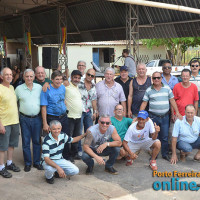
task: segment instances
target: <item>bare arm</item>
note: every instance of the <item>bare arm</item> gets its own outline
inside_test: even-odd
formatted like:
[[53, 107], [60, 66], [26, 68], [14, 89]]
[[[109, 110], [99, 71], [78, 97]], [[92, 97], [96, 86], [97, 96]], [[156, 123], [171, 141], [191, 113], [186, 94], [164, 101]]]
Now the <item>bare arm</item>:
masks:
[[101, 157], [94, 153], [92, 149], [90, 147], [91, 144], [93, 139], [92, 132], [91, 134], [90, 130], [87, 130], [87, 135], [84, 142], [83, 146], [83, 150], [89, 155], [95, 159], [98, 163], [98, 164], [103, 165], [105, 165], [105, 162], [102, 157]]
[[0, 134], [5, 134], [6, 131], [5, 128], [1, 122], [0, 120]]
[[42, 88], [43, 92], [46, 92], [48, 87], [49, 90], [50, 88], [50, 84], [47, 82], [45, 82]]
[[128, 102], [127, 101], [128, 105], [128, 117], [131, 118], [132, 118], [132, 113], [131, 109], [133, 94], [133, 84], [132, 86], [133, 81], [132, 79], [129, 85], [129, 89]]
[[85, 137], [86, 137], [86, 134], [88, 133], [85, 133], [79, 136], [75, 137], [74, 136], [72, 143], [75, 143], [79, 141]]
[[47, 117], [46, 106], [41, 106], [41, 110], [43, 123], [43, 130], [48, 133], [50, 130], [49, 125], [47, 123]]
[[171, 106], [172, 106], [176, 113], [176, 117], [180, 119], [181, 121], [183, 119], [182, 115], [179, 113], [177, 105], [173, 97], [172, 99], [171, 97], [170, 102]]
[[198, 112], [198, 101], [194, 101], [194, 105], [196, 112], [196, 116]]
[[44, 157], [44, 159], [46, 163], [47, 164], [53, 167], [54, 168], [56, 168], [58, 173], [61, 178], [65, 178], [66, 176], [66, 175], [63, 169], [48, 157]]
[[172, 137], [172, 151], [171, 164], [176, 164], [176, 163], [178, 160], [177, 156], [176, 151], [177, 137]]
[[122, 101], [124, 102], [121, 102], [122, 107], [123, 105], [124, 111], [124, 115], [125, 117], [127, 113], [126, 108], [126, 101]]
[[96, 120], [96, 117], [98, 117], [97, 106], [97, 100], [93, 100], [92, 102], [93, 112], [93, 117], [92, 115], [93, 120]]
[[140, 110], [145, 110], [146, 107], [148, 102], [147, 101], [143, 101], [140, 107]]
[[129, 145], [128, 147], [128, 142], [125, 140], [123, 140], [123, 144], [122, 142], [123, 147], [128, 153], [129, 155], [132, 160], [136, 159], [138, 156], [130, 150]]

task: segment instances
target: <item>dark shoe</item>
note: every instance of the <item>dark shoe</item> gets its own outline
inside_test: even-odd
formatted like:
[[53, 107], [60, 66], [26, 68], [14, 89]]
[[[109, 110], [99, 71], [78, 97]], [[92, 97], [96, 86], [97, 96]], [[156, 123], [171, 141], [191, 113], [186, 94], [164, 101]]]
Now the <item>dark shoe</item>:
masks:
[[81, 160], [81, 156], [79, 156], [78, 154], [74, 156], [74, 160]]
[[29, 165], [25, 165], [24, 170], [25, 172], [29, 172], [31, 170], [31, 166]]
[[57, 171], [55, 171], [54, 176], [56, 178], [60, 178], [60, 177]]
[[0, 172], [0, 175], [4, 177], [5, 178], [11, 178], [12, 176], [12, 174], [5, 169], [7, 168], [3, 168]]
[[38, 164], [33, 164], [33, 167], [38, 169], [39, 170], [44, 170], [42, 165]]
[[46, 178], [47, 183], [52, 184], [54, 184], [54, 177], [50, 178], [52, 179], [48, 179]]
[[93, 166], [91, 167], [87, 166], [89, 167], [86, 169], [86, 175], [92, 175], [93, 173]]
[[169, 155], [165, 155], [167, 156], [162, 156], [162, 158], [170, 162], [170, 158]]
[[119, 172], [112, 167], [108, 168], [109, 167], [105, 167], [105, 171], [114, 175], [117, 175], [118, 173]]
[[19, 167], [18, 167], [13, 163], [12, 163], [9, 165], [6, 164], [6, 169], [8, 170], [12, 170], [14, 172], [20, 172], [21, 171]]

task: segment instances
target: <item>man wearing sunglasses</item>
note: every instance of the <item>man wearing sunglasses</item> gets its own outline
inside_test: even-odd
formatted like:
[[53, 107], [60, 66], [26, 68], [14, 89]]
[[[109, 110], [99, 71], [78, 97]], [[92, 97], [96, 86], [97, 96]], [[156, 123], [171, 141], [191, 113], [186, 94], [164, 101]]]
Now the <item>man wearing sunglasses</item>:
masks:
[[167, 60], [163, 62], [162, 67], [162, 72], [163, 70], [162, 77], [162, 83], [167, 85], [169, 86], [172, 91], [174, 87], [178, 82], [178, 80], [175, 76], [171, 75], [172, 68], [171, 64], [169, 60]]
[[[83, 110], [81, 120], [81, 134], [84, 126], [84, 133], [86, 132], [89, 127], [93, 125], [93, 120], [96, 120], [97, 114], [96, 98], [97, 99], [95, 84], [92, 81], [94, 80], [95, 74], [95, 70], [93, 69], [88, 69], [87, 73], [86, 71], [86, 75], [85, 79], [81, 80], [78, 86], [80, 92], [83, 105]], [[81, 142], [79, 142], [78, 149], [78, 155], [80, 156], [82, 155], [82, 151]]]
[[[120, 147], [122, 144], [120, 137], [117, 132], [114, 126], [112, 124], [111, 126], [110, 116], [106, 115], [102, 115], [99, 119], [97, 124], [91, 127], [87, 130], [87, 135], [85, 139], [83, 147], [84, 151], [82, 156], [82, 160], [86, 163], [87, 167], [86, 174], [88, 175], [93, 173], [94, 162], [93, 158], [96, 160], [99, 165], [105, 165], [105, 171], [110, 173], [114, 175], [118, 174], [117, 170], [114, 169], [113, 166], [118, 155], [120, 150]], [[100, 156], [109, 156], [109, 159], [106, 161]], [[112, 137], [113, 141], [111, 143], [110, 140]]]
[[171, 90], [168, 85], [164, 85], [162, 82], [162, 77], [160, 72], [154, 72], [152, 75], [152, 79], [153, 83], [152, 86], [148, 87], [143, 98], [143, 101], [141, 105], [140, 110], [145, 110], [146, 106], [149, 101], [149, 116], [152, 120], [154, 122], [159, 126], [160, 126], [160, 131], [158, 135], [158, 137], [161, 142], [161, 148], [162, 158], [166, 160], [170, 161], [169, 154], [168, 140], [169, 120], [169, 113], [170, 103], [173, 108], [174, 108], [176, 112], [176, 116], [181, 119], [182, 119], [182, 117], [179, 113], [176, 103], [174, 99], [174, 96]]
[[[189, 81], [192, 83], [193, 83], [197, 86], [198, 90], [199, 97], [200, 95], [200, 80], [199, 69], [200, 69], [199, 65], [199, 61], [198, 60], [194, 60], [190, 63], [190, 67], [192, 74], [191, 72], [191, 77]], [[198, 103], [198, 116], [200, 116], [200, 100]]]

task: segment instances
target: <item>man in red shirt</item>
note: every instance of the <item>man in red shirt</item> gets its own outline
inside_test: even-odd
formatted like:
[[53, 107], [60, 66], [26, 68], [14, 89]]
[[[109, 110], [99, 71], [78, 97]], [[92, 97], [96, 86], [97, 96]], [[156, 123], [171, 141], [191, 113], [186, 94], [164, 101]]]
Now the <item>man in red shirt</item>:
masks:
[[[193, 104], [195, 108], [196, 112], [196, 116], [197, 115], [198, 107], [198, 102], [199, 98], [197, 86], [189, 81], [191, 77], [191, 71], [188, 69], [183, 69], [181, 73], [182, 82], [179, 83], [175, 85], [173, 90], [174, 98], [178, 107], [179, 112], [183, 117], [185, 114], [185, 106], [189, 104]], [[172, 111], [172, 119], [174, 119], [174, 114]]]

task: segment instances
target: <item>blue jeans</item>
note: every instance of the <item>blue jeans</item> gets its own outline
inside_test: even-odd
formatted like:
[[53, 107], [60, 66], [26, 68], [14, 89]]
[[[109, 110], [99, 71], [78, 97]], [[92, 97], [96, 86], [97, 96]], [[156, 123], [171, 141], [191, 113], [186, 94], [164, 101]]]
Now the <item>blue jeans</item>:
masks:
[[24, 116], [20, 114], [20, 118], [19, 116], [21, 129], [22, 137], [22, 141], [23, 153], [25, 165], [32, 165], [31, 153], [30, 146], [30, 142], [32, 138], [33, 154], [33, 163], [36, 164], [40, 164], [40, 155], [41, 149], [40, 138], [40, 134], [42, 123], [42, 121], [41, 116], [40, 116], [33, 118], [29, 118]]
[[[113, 166], [117, 157], [118, 157], [120, 151], [120, 147], [108, 147], [104, 149], [102, 153], [98, 154], [96, 150], [91, 148], [95, 154], [97, 154], [99, 156], [109, 156], [109, 160], [106, 161], [105, 167], [109, 168]], [[82, 157], [83, 162], [85, 162], [88, 167], [93, 167], [94, 165], [94, 161], [90, 155], [89, 155], [85, 152], [83, 152]]]
[[[79, 171], [78, 167], [69, 161], [68, 161], [64, 159], [60, 159], [58, 160], [53, 160], [53, 162], [54, 162], [63, 169], [66, 175], [75, 175], [79, 173]], [[52, 166], [49, 165], [44, 162], [43, 161], [43, 166], [45, 170], [45, 175], [47, 179], [51, 179], [52, 178], [54, 174], [57, 169], [52, 167]]]
[[200, 149], [200, 137], [198, 137], [196, 141], [193, 143], [189, 143], [182, 141], [178, 141], [177, 144], [177, 149], [182, 150], [184, 152], [192, 152], [193, 149]]
[[[83, 125], [84, 127], [84, 133], [86, 132], [89, 127], [93, 125], [92, 114], [92, 112], [90, 111], [88, 112], [84, 112], [82, 113], [81, 122], [81, 133], [82, 135]], [[81, 151], [82, 153], [81, 141], [79, 141], [78, 146], [78, 151]]]
[[158, 138], [161, 142], [161, 151], [162, 157], [164, 157], [168, 155], [169, 153], [168, 140], [169, 124], [169, 116], [168, 114], [163, 117], [159, 117], [155, 115], [154, 115], [151, 113], [149, 113], [149, 116], [152, 120], [154, 122], [159, 126], [160, 126], [160, 132], [158, 134]]

